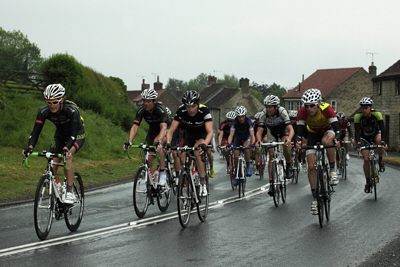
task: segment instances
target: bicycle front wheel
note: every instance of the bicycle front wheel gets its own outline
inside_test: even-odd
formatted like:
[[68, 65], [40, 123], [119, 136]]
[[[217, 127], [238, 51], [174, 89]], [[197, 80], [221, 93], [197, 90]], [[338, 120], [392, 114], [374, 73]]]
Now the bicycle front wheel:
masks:
[[65, 221], [67, 226], [69, 230], [73, 232], [77, 230], [79, 227], [82, 220], [84, 209], [84, 189], [83, 182], [81, 176], [77, 173], [75, 171], [74, 176], [73, 190], [77, 200], [73, 205], [74, 206], [66, 205], [64, 203], [64, 209]]
[[170, 169], [168, 168], [165, 169], [167, 180], [167, 182], [173, 194], [176, 195], [176, 184], [173, 178], [173, 175]]
[[324, 175], [323, 170], [321, 166], [317, 166], [316, 185], [317, 205], [319, 223], [321, 228], [323, 227], [324, 221], [324, 202], [325, 194], [324, 183], [324, 179], [328, 179], [328, 177], [324, 177]]
[[378, 176], [378, 170], [377, 172], [376, 162], [374, 161], [373, 160], [370, 164], [371, 171], [369, 172], [371, 173], [370, 184], [371, 187], [374, 192], [374, 196], [375, 202], [377, 199], [377, 191], [376, 180]]
[[342, 148], [341, 161], [341, 169], [342, 179], [347, 179], [347, 165], [346, 152], [344, 148]]
[[235, 189], [235, 185], [234, 187], [233, 182], [235, 173], [233, 161], [233, 157], [229, 156], [229, 168], [228, 166], [229, 170], [230, 180], [230, 184], [232, 188], [233, 191]]
[[168, 208], [171, 200], [172, 191], [170, 186], [168, 184], [164, 187], [162, 187], [158, 186], [157, 193], [157, 200], [158, 206], [161, 212], [165, 212]]
[[238, 188], [239, 198], [244, 197], [245, 185], [246, 180], [245, 175], [244, 160], [240, 160], [239, 158], [238, 169], [238, 176], [240, 176], [236, 178], [238, 178]]
[[292, 180], [292, 182], [296, 183], [297, 185], [298, 181], [298, 177], [300, 169], [300, 166], [298, 158], [298, 153], [294, 153], [294, 157], [292, 157], [292, 162], [291, 166], [293, 175]]
[[273, 184], [272, 187], [273, 185], [272, 191], [273, 189], [273, 198], [275, 206], [277, 207], [279, 206], [280, 196], [280, 190], [279, 183], [280, 185], [279, 176], [278, 164], [275, 162], [273, 162], [272, 165]]
[[181, 173], [179, 180], [177, 199], [177, 204], [179, 221], [182, 227], [185, 228], [189, 224], [190, 216], [192, 208], [192, 196], [193, 190], [192, 186], [191, 179], [186, 171], [182, 170]]
[[205, 196], [198, 196], [199, 200], [199, 203], [197, 203], [197, 211], [199, 219], [203, 222], [206, 221], [207, 215], [208, 215], [209, 197], [209, 180], [207, 174], [205, 178], [206, 179], [207, 195]]
[[35, 195], [34, 208], [34, 219], [35, 229], [38, 237], [42, 240], [46, 239], [50, 231], [52, 224], [55, 200], [53, 195], [50, 194], [50, 187], [52, 186], [48, 175], [43, 175], [39, 181], [36, 191]]
[[[279, 187], [281, 195], [282, 203], [285, 203], [286, 201], [286, 179], [283, 177], [281, 177]], [[279, 173], [283, 174], [282, 175], [286, 173], [284, 168], [283, 166], [283, 162], [281, 162], [278, 166], [279, 170]]]
[[134, 179], [133, 190], [133, 207], [134, 205], [135, 212], [139, 218], [143, 218], [146, 213], [148, 206], [149, 201], [148, 196], [148, 191], [147, 184], [148, 174], [145, 167], [141, 166], [137, 171]]
[[329, 221], [330, 219], [330, 211], [331, 195], [333, 191], [332, 190], [332, 186], [330, 185], [330, 181], [331, 179], [330, 174], [327, 167], [326, 169], [325, 167], [325, 176], [323, 176], [328, 178], [326, 179], [324, 179], [324, 187], [325, 185], [324, 191], [325, 189], [324, 205], [326, 220]]

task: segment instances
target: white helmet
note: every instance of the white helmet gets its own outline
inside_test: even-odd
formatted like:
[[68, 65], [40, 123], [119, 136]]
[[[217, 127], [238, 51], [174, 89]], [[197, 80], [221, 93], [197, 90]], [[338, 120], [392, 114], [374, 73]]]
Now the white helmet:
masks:
[[339, 112], [337, 113], [337, 117], [339, 120], [343, 120], [345, 117], [345, 116], [344, 112]]
[[280, 100], [277, 96], [273, 95], [269, 95], [265, 97], [264, 101], [264, 105], [279, 105], [280, 101]]
[[168, 115], [169, 117], [171, 114], [171, 110], [167, 107], [165, 107]]
[[45, 99], [49, 100], [54, 99], [59, 99], [64, 96], [65, 92], [65, 88], [60, 84], [51, 84], [47, 86], [43, 93]]
[[226, 118], [232, 120], [236, 118], [236, 113], [233, 111], [229, 111], [228, 113], [227, 111]]
[[313, 88], [314, 89], [309, 89], [303, 94], [302, 99], [302, 100], [304, 104], [318, 104], [318, 102], [322, 100], [321, 93], [321, 91]]
[[247, 114], [247, 109], [243, 106], [237, 106], [235, 110], [236, 116], [243, 116]]
[[255, 119], [259, 119], [261, 117], [262, 113], [263, 112], [257, 112], [254, 116]]
[[146, 89], [141, 93], [142, 99], [148, 99], [153, 100], [157, 99], [158, 95], [158, 93], [153, 89]]
[[197, 104], [200, 100], [200, 94], [196, 91], [192, 90], [190, 91], [186, 91], [182, 97], [182, 103], [185, 105], [192, 105]]
[[296, 118], [297, 116], [297, 111], [295, 110], [291, 110], [289, 113], [289, 117], [292, 118]]
[[374, 102], [373, 101], [371, 98], [365, 97], [363, 98], [359, 101], [359, 102], [361, 106], [372, 106]]

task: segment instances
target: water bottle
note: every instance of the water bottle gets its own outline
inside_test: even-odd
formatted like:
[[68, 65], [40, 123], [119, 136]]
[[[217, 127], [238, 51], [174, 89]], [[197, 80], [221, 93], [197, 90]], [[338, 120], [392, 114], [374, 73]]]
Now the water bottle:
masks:
[[63, 189], [61, 184], [59, 180], [57, 179], [55, 180], [56, 188], [56, 189], [60, 196], [62, 196]]
[[198, 171], [192, 171], [192, 176], [194, 180], [195, 184], [195, 185], [199, 185], [200, 184]]
[[152, 183], [155, 183], [155, 176], [154, 171], [150, 171], [150, 179]]

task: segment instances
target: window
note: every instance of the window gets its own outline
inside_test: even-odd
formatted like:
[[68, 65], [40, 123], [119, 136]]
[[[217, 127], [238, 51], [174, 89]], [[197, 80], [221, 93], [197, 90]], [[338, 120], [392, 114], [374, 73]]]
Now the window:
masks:
[[300, 109], [302, 106], [302, 102], [300, 101], [296, 101], [296, 110]]
[[378, 83], [378, 88], [377, 92], [378, 96], [381, 96], [382, 94], [382, 83], [380, 80]]
[[395, 80], [395, 95], [400, 95], [400, 80]]
[[288, 106], [287, 110], [293, 110], [293, 101], [288, 101]]
[[337, 106], [337, 101], [336, 100], [332, 100], [331, 103], [331, 105], [335, 112], [336, 112]]

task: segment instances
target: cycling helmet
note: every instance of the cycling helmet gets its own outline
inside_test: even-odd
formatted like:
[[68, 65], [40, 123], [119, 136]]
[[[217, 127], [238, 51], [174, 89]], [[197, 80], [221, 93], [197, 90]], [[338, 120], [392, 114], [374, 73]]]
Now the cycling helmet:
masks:
[[273, 95], [269, 95], [265, 97], [264, 101], [264, 105], [279, 105], [280, 101], [280, 100], [277, 96]]
[[345, 116], [344, 112], [339, 112], [337, 113], [337, 117], [339, 120], [343, 120], [345, 117]]
[[171, 114], [171, 111], [167, 106], [166, 109], [168, 116], [172, 115]]
[[297, 116], [297, 111], [296, 110], [292, 110], [289, 112], [289, 116], [292, 120], [292, 118], [296, 118]]
[[318, 104], [319, 101], [322, 100], [321, 95], [321, 91], [313, 88], [314, 89], [309, 89], [306, 91], [305, 92], [302, 97], [302, 100], [304, 104]]
[[226, 118], [232, 120], [236, 118], [236, 113], [234, 111], [230, 111], [226, 114]]
[[259, 119], [260, 118], [262, 113], [261, 112], [257, 112], [254, 116], [255, 119]]
[[236, 116], [243, 116], [247, 114], [247, 109], [243, 106], [237, 106], [235, 110]]
[[192, 90], [190, 91], [186, 91], [182, 97], [182, 103], [185, 105], [190, 105], [197, 104], [200, 100], [200, 94], [196, 91]]
[[59, 99], [63, 97], [65, 93], [65, 88], [60, 84], [51, 84], [47, 86], [43, 93], [45, 99], [49, 100], [54, 99]]
[[372, 99], [368, 97], [363, 97], [365, 98], [362, 98], [359, 102], [361, 106], [371, 106], [373, 105], [373, 101]]
[[158, 93], [153, 89], [146, 89], [141, 93], [142, 99], [148, 99], [153, 100], [157, 99], [158, 95]]

